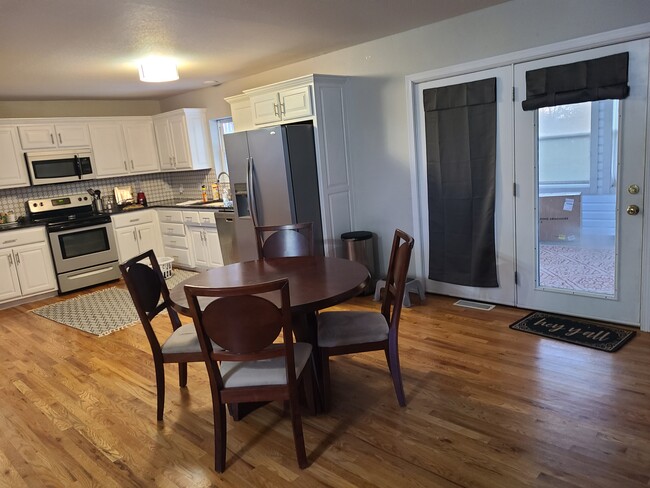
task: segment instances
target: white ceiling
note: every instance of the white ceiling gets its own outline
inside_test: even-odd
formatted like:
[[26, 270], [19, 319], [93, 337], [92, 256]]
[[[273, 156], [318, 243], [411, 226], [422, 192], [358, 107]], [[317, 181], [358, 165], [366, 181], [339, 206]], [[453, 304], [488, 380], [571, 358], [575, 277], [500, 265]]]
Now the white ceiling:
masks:
[[[225, 81], [252, 74], [501, 3], [506, 0], [76, 0], [0, 0], [0, 100], [111, 99], [157, 99], [203, 87], [208, 80]], [[176, 59], [181, 80], [160, 84], [143, 83], [138, 80], [136, 60], [150, 55], [164, 55]]]

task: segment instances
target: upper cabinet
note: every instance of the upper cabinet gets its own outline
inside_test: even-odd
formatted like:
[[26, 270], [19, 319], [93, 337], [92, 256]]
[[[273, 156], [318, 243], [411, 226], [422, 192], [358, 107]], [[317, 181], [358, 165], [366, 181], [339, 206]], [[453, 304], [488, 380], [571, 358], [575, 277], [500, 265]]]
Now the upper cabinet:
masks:
[[159, 115], [153, 117], [161, 170], [166, 171], [204, 169], [209, 169], [213, 167], [210, 141], [205, 109], [180, 109]]
[[250, 101], [253, 123], [257, 126], [301, 119], [313, 116], [312, 99], [312, 87], [310, 83], [302, 86], [269, 91], [263, 90], [252, 90], [247, 92], [250, 97]]
[[90, 146], [90, 141], [87, 123], [63, 122], [59, 124], [49, 124], [19, 125], [18, 129], [19, 131], [22, 148], [26, 150], [37, 149], [56, 148], [79, 147]]
[[15, 126], [0, 126], [0, 174], [2, 174], [0, 181], [0, 188], [7, 188], [25, 186], [29, 186], [29, 179], [19, 140], [18, 132]]
[[150, 173], [159, 171], [159, 161], [153, 124], [150, 117], [132, 118], [121, 120], [112, 120], [93, 122], [89, 124], [90, 137], [93, 149], [95, 169], [98, 177], [122, 176], [131, 174]]

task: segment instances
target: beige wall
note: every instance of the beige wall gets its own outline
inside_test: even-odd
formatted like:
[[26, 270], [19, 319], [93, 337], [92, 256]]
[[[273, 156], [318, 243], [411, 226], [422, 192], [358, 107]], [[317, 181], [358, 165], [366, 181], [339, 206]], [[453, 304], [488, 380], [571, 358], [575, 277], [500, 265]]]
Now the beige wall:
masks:
[[206, 107], [209, 119], [229, 115], [229, 105], [222, 99], [247, 89], [312, 73], [347, 75], [352, 77], [351, 101], [348, 111], [350, 122], [350, 145], [356, 230], [374, 231], [379, 235], [380, 263], [386, 263], [393, 230], [397, 227], [412, 232], [411, 196], [405, 79], [408, 75], [518, 51], [643, 23], [650, 22], [650, 1], [642, 0], [515, 0], [493, 7], [399, 34], [317, 57], [274, 70], [162, 100], [161, 107], [163, 111], [184, 107]]
[[0, 101], [0, 118], [63, 117], [108, 116], [133, 116], [152, 115], [160, 113], [160, 102], [156, 100], [58, 100], [54, 101]]

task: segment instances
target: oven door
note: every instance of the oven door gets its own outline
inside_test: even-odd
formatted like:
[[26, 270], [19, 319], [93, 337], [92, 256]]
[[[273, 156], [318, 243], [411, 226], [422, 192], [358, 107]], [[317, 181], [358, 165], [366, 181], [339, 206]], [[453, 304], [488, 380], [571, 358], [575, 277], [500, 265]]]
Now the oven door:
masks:
[[58, 231], [50, 231], [49, 235], [53, 257], [57, 274], [78, 270], [112, 262], [117, 262], [118, 256], [112, 224], [110, 222], [96, 225], [84, 226]]
[[26, 153], [26, 158], [30, 179], [33, 185], [53, 184], [58, 183], [71, 182], [94, 178], [91, 155], [90, 151], [85, 150], [74, 153], [55, 151], [45, 152], [43, 151]]

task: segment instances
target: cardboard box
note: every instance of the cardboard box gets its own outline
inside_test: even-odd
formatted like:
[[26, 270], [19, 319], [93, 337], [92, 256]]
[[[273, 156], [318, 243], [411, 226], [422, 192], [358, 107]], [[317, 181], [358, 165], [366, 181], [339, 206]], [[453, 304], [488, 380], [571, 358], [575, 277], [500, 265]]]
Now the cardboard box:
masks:
[[562, 194], [540, 194], [539, 199], [539, 240], [549, 242], [559, 242], [574, 241], [580, 239], [581, 223], [581, 193], [564, 193]]

